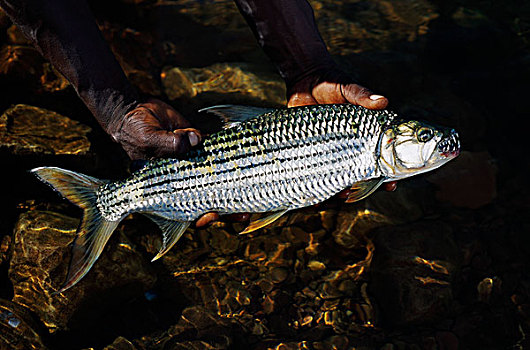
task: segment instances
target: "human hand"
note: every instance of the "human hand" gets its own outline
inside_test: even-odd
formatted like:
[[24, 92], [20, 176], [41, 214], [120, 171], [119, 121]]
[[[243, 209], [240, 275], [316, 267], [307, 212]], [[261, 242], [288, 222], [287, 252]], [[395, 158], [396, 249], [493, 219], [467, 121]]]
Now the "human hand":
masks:
[[[368, 89], [353, 82], [353, 80], [339, 70], [333, 69], [326, 73], [309, 76], [298, 82], [288, 89], [288, 107], [322, 104], [343, 103], [349, 103], [362, 106], [369, 109], [384, 109], [388, 104], [388, 99], [383, 96], [374, 94]], [[387, 191], [395, 191], [397, 185], [395, 181], [384, 183], [383, 188]], [[351, 191], [350, 189], [345, 189], [337, 195], [340, 198], [346, 198]]]
[[299, 81], [292, 86], [288, 88], [288, 107], [292, 107], [308, 105], [342, 103], [349, 103], [362, 106], [369, 109], [384, 109], [388, 104], [388, 99], [383, 96], [374, 94], [368, 89], [353, 82], [353, 80], [340, 70], [332, 69], [330, 71], [308, 76]]
[[[185, 153], [192, 147], [197, 145], [202, 139], [201, 133], [197, 130], [190, 127], [190, 123], [179, 113], [169, 105], [157, 99], [152, 99], [140, 104], [134, 109], [128, 113], [117, 123], [113, 123], [108, 129], [113, 138], [119, 142], [132, 160], [174, 156], [180, 153]], [[216, 221], [221, 221], [235, 222], [248, 221], [249, 215], [245, 213], [224, 216], [220, 218], [219, 213], [209, 212], [200, 217], [194, 225], [198, 228], [205, 227]]]
[[190, 123], [179, 113], [169, 105], [157, 99], [151, 99], [144, 103], [141, 103], [125, 115], [119, 120], [114, 121], [109, 124], [107, 131], [116, 142], [120, 143], [123, 148], [132, 160], [174, 156], [177, 154], [186, 152], [192, 147], [200, 143], [202, 138], [200, 131], [191, 127]]

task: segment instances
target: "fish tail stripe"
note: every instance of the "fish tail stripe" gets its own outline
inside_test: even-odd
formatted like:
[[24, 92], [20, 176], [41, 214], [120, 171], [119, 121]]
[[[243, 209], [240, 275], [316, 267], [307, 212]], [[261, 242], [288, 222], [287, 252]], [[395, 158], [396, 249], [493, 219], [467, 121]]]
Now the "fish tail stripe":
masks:
[[108, 182], [85, 175], [62, 169], [53, 167], [42, 167], [31, 170], [39, 179], [49, 185], [67, 199], [79, 207], [83, 209], [83, 218], [77, 230], [76, 237], [73, 243], [72, 250], [72, 254], [66, 279], [64, 283], [57, 293], [63, 292], [78, 282], [89, 270], [97, 260], [112, 233], [118, 225], [120, 221], [108, 221], [103, 218], [97, 204], [98, 194], [99, 188]]

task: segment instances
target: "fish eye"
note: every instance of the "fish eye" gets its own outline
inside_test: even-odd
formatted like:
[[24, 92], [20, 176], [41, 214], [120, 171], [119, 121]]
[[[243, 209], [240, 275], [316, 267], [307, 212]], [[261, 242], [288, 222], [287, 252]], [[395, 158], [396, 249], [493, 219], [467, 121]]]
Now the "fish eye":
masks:
[[423, 127], [424, 128], [420, 128], [417, 133], [417, 137], [418, 141], [423, 142], [427, 142], [433, 138], [434, 134], [433, 130], [432, 129]]

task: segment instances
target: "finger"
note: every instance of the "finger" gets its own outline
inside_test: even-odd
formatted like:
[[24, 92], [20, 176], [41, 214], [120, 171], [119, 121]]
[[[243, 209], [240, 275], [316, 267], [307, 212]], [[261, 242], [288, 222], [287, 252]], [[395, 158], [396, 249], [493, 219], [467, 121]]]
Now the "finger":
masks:
[[177, 154], [185, 153], [189, 151], [193, 145], [197, 145], [200, 140], [200, 134], [197, 130], [191, 131], [188, 129], [177, 129], [179, 130], [170, 131], [160, 130], [153, 132], [153, 135], [149, 138], [151, 139], [150, 146], [153, 150], [153, 155], [156, 157], [167, 157], [174, 156]]
[[289, 108], [292, 107], [311, 105], [319, 104], [317, 102], [310, 93], [306, 92], [296, 92], [290, 97], [287, 105]]
[[189, 128], [191, 125], [182, 115], [171, 106], [160, 100], [151, 98], [146, 102], [139, 105], [149, 110], [158, 120], [163, 128], [166, 129]]
[[392, 182], [388, 182], [384, 183], [384, 189], [387, 191], [392, 192], [396, 190], [397, 186], [397, 181], [390, 181]]
[[319, 84], [313, 88], [312, 93], [314, 97], [319, 104], [339, 104], [348, 102], [343, 95], [341, 91], [341, 84], [326, 81]]
[[353, 104], [362, 106], [369, 109], [384, 109], [388, 104], [388, 99], [385, 97], [380, 95], [374, 94], [368, 89], [357, 84], [349, 84], [345, 85], [341, 85], [341, 93], [344, 98], [349, 102]]
[[177, 133], [180, 131], [189, 133], [188, 134], [188, 136], [190, 140], [190, 145], [193, 147], [197, 146], [198, 144], [202, 142], [203, 138], [203, 134], [198, 130], [193, 128], [185, 128], [181, 129], [177, 129], [172, 132]]
[[219, 214], [215, 212], [210, 212], [203, 215], [196, 221], [195, 226], [197, 228], [201, 228], [205, 227], [209, 225], [215, 221], [219, 220]]

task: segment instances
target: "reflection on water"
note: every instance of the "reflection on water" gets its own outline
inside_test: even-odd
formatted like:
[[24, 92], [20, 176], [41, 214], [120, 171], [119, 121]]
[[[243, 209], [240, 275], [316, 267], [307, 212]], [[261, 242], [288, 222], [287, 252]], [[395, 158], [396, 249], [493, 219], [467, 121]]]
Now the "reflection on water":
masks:
[[261, 78], [256, 74], [245, 70], [245, 64], [229, 64], [223, 63], [201, 68], [190, 68], [188, 69], [175, 67], [163, 70], [161, 74], [161, 80], [168, 98], [172, 99], [185, 98], [192, 98], [202, 93], [238, 94], [240, 98], [254, 99], [263, 103], [265, 102], [274, 105], [286, 105], [285, 92], [285, 85], [278, 77], [266, 78]]
[[74, 155], [81, 155], [87, 153], [90, 147], [90, 143], [86, 135], [92, 130], [87, 126], [83, 125], [78, 122], [54, 112], [45, 109], [24, 105], [16, 105], [4, 112], [0, 117], [0, 145], [11, 150], [14, 154], [44, 154], [63, 155], [67, 154]]
[[[399, 113], [455, 127], [461, 135], [464, 151], [458, 159], [436, 172], [399, 183], [395, 192], [378, 191], [361, 203], [345, 204], [339, 199], [287, 214], [272, 225], [248, 235], [238, 235], [246, 225], [218, 223], [201, 230], [189, 229], [175, 247], [157, 263], [148, 263], [162, 243], [158, 227], [138, 216], [129, 217], [121, 224], [92, 270], [79, 284], [62, 295], [51, 295], [64, 280], [79, 213], [25, 174], [33, 166], [74, 162], [90, 174], [105, 173], [110, 178], [122, 177], [128, 164], [103, 133], [92, 132], [85, 124], [93, 119], [62, 77], [20, 36], [20, 32], [0, 12], [0, 29], [5, 33], [0, 51], [0, 84], [2, 91], [0, 126], [0, 149], [10, 162], [4, 172], [13, 173], [4, 186], [16, 188], [16, 196], [5, 192], [0, 239], [0, 349], [6, 344], [15, 349], [69, 348], [148, 349], [332, 349], [388, 349], [525, 348], [530, 324], [528, 189], [521, 122], [529, 115], [525, 102], [530, 69], [528, 63], [529, 7], [488, 1], [465, 4], [432, 0], [366, 1], [311, 1], [323, 38], [339, 63], [373, 90], [385, 94]], [[118, 1], [107, 4], [92, 2], [102, 30], [131, 81], [143, 92], [158, 95], [189, 115], [200, 108], [219, 103], [278, 105], [285, 104], [285, 87], [259, 48], [232, 1]], [[96, 153], [94, 161], [87, 162], [89, 147]], [[71, 111], [66, 117], [52, 110]]]

